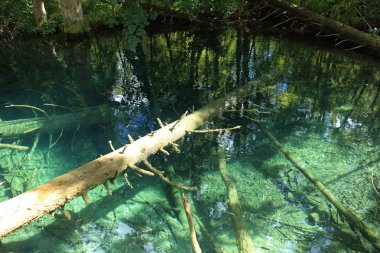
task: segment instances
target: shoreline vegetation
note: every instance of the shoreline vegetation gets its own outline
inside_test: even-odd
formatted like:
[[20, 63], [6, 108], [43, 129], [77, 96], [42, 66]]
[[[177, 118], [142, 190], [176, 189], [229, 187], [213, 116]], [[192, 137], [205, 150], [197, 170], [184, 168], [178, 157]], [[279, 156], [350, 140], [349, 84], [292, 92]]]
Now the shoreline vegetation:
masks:
[[188, 25], [205, 24], [240, 24], [249, 23], [276, 33], [304, 35], [328, 42], [333, 47], [337, 47], [348, 51], [359, 50], [365, 50], [376, 55], [380, 55], [380, 40], [378, 35], [380, 20], [378, 13], [380, 8], [376, 2], [371, 0], [361, 1], [346, 0], [338, 2], [309, 0], [302, 2], [302, 6], [296, 1], [273, 0], [247, 1], [236, 0], [227, 2], [219, 1], [115, 1], [106, 2], [100, 1], [88, 1], [60, 0], [45, 2], [41, 0], [33, 0], [31, 4], [24, 0], [16, 4], [11, 1], [4, 1], [0, 6], [0, 40], [9, 41], [16, 37], [31, 34], [46, 36], [56, 33], [63, 33], [80, 37], [90, 31], [100, 31], [106, 29], [118, 27], [123, 28], [130, 34], [139, 36], [145, 32], [145, 28], [149, 25], [155, 25], [164, 26], [168, 24]]

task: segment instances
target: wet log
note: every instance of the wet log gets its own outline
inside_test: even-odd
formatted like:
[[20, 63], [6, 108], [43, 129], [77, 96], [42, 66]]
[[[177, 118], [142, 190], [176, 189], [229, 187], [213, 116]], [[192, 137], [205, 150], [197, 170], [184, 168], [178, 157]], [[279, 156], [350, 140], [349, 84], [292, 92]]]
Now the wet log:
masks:
[[231, 214], [231, 218], [238, 248], [238, 253], [254, 253], [254, 248], [253, 243], [248, 232], [248, 230], [243, 218], [242, 212], [237, 190], [236, 182], [229, 172], [227, 168], [224, 149], [218, 146], [218, 153], [219, 167], [222, 178], [225, 184], [227, 190], [229, 211]]
[[304, 7], [302, 7], [284, 0], [265, 0], [269, 3], [277, 7], [287, 11], [293, 14], [304, 21], [308, 23], [317, 23], [322, 30], [326, 30], [330, 32], [337, 33], [339, 37], [347, 39], [360, 45], [367, 47], [373, 51], [380, 56], [380, 37], [374, 34], [369, 34], [356, 29], [348, 25], [339, 22], [324, 16], [318, 14]]
[[267, 136], [276, 147], [296, 169], [297, 169], [307, 178], [309, 182], [313, 184], [321, 193], [337, 210], [346, 220], [350, 225], [355, 228], [378, 250], [380, 250], [380, 236], [373, 231], [366, 223], [364, 223], [362, 219], [350, 210], [344, 206], [342, 202], [320, 181], [313, 175], [311, 171], [301, 165], [297, 160], [288, 150], [284, 148], [276, 138], [258, 122], [255, 122], [259, 127]]
[[47, 117], [39, 117], [27, 119], [22, 119], [6, 121], [0, 121], [0, 138], [10, 138], [39, 133], [48, 133], [48, 134], [60, 131], [63, 129], [73, 129], [79, 127], [87, 126], [109, 122], [112, 117], [112, 113], [111, 108], [105, 105], [86, 108], [76, 112], [59, 115], [54, 115]]
[[240, 97], [248, 96], [251, 93], [245, 88], [240, 88], [223, 98], [215, 101], [209, 105], [199, 110], [157, 130], [114, 151], [50, 181], [13, 198], [0, 203], [0, 239], [48, 213], [53, 211], [69, 201], [82, 195], [87, 202], [89, 202], [87, 192], [96, 187], [103, 184], [109, 180], [114, 180], [118, 174], [124, 172], [129, 167], [136, 167], [135, 164], [147, 160], [148, 157], [156, 153], [164, 147], [172, 144], [190, 131], [199, 127], [208, 120], [218, 115], [227, 105], [232, 106], [238, 102]]

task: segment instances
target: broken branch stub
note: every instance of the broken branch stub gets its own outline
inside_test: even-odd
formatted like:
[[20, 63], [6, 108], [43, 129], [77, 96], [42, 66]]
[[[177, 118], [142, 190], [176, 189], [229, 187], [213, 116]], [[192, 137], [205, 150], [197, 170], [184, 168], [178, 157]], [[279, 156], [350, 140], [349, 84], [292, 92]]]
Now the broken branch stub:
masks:
[[225, 109], [226, 105], [233, 106], [241, 98], [250, 94], [244, 86], [234, 91], [224, 98], [216, 100], [207, 106], [193, 113], [158, 130], [154, 134], [148, 135], [132, 142], [129, 146], [124, 146], [114, 151], [50, 181], [13, 198], [0, 203], [0, 239], [52, 211], [75, 198], [82, 195], [86, 196], [86, 192], [109, 180], [114, 179], [116, 175], [123, 172], [128, 166], [133, 165], [146, 160], [150, 156], [156, 153], [162, 148], [167, 146], [186, 135], [186, 133], [199, 127], [208, 120], [218, 115], [221, 110]]

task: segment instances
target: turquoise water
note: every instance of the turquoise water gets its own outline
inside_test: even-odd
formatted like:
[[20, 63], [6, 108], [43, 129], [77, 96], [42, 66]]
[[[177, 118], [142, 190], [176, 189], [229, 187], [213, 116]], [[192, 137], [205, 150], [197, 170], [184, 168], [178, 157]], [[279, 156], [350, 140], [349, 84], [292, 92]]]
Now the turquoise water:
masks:
[[[339, 218], [337, 212], [275, 148], [268, 139], [248, 117], [262, 121], [265, 127], [307, 168], [318, 178], [351, 210], [357, 214], [375, 230], [379, 228], [380, 174], [379, 170], [380, 82], [379, 61], [368, 56], [361, 56], [323, 48], [308, 41], [299, 41], [255, 34], [255, 29], [241, 28], [214, 28], [206, 30], [195, 28], [191, 31], [181, 30], [174, 32], [149, 32], [134, 49], [121, 33], [95, 34], [82, 40], [67, 40], [63, 38], [31, 38], [0, 45], [0, 117], [2, 121], [57, 115], [71, 113], [87, 107], [105, 105], [110, 109], [109, 117], [87, 125], [79, 119], [68, 128], [57, 127], [51, 132], [0, 138], [0, 142], [28, 146], [28, 152], [0, 148], [0, 200], [3, 201], [50, 180], [111, 151], [108, 141], [112, 141], [114, 147], [120, 147], [129, 142], [128, 135], [139, 138], [158, 128], [157, 117], [166, 123], [174, 121], [187, 111], [191, 112], [251, 80], [265, 79], [247, 99], [238, 103], [235, 111], [226, 111], [203, 128], [223, 128], [242, 125], [240, 130], [188, 135], [179, 141], [181, 154], [172, 153], [168, 158], [159, 153], [149, 159], [156, 168], [168, 172], [174, 169], [173, 180], [184, 185], [197, 186], [198, 192], [185, 194], [190, 198], [200, 245], [204, 252], [216, 252], [214, 245], [221, 252], [238, 252], [225, 187], [219, 171], [217, 147], [224, 148], [229, 172], [235, 178], [244, 221], [257, 252], [365, 252], [371, 250], [370, 245]], [[88, 207], [80, 197], [65, 205], [67, 219], [59, 209], [54, 217], [49, 214], [3, 239], [2, 252], [191, 252], [188, 224], [179, 218], [182, 208], [175, 199], [172, 188], [158, 179], [129, 173], [132, 190], [118, 177], [116, 185], [110, 185], [114, 195], [109, 196], [102, 185], [88, 192], [92, 202]], [[202, 220], [207, 233], [199, 226], [198, 220]]]

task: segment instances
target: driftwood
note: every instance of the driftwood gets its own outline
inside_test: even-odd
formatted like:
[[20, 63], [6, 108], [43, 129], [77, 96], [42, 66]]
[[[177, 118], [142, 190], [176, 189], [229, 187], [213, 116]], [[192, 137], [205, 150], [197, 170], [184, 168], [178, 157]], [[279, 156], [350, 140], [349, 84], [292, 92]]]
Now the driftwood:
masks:
[[4, 138], [19, 137], [25, 135], [40, 133], [53, 133], [59, 131], [62, 129], [73, 129], [79, 126], [87, 126], [91, 125], [104, 123], [109, 122], [112, 117], [112, 113], [111, 108], [105, 105], [94, 107], [86, 108], [76, 112], [66, 114], [32, 118], [28, 119], [24, 119], [5, 121], [0, 121], [0, 138]]
[[304, 7], [302, 7], [284, 0], [265, 0], [269, 3], [277, 7], [287, 11], [295, 15], [304, 21], [310, 23], [316, 23], [320, 25], [321, 29], [327, 30], [331, 32], [337, 33], [339, 37], [342, 37], [363, 46], [367, 47], [372, 50], [379, 55], [380, 53], [380, 37], [376, 35], [363, 32], [356, 29], [352, 27], [329, 18], [318, 14]]
[[310, 183], [312, 183], [322, 194], [337, 210], [346, 220], [350, 225], [360, 231], [361, 234], [378, 250], [380, 250], [380, 237], [375, 232], [370, 229], [368, 225], [363, 222], [361, 218], [351, 211], [345, 207], [341, 201], [337, 197], [333, 195], [331, 191], [320, 181], [306, 168], [304, 168], [290, 152], [284, 148], [274, 136], [259, 123], [255, 122], [259, 127], [267, 136], [280, 152], [284, 154], [288, 161], [306, 177]]
[[248, 232], [247, 226], [243, 219], [241, 207], [240, 202], [238, 196], [237, 188], [235, 180], [228, 171], [223, 148], [218, 147], [218, 151], [219, 169], [226, 187], [228, 196], [228, 205], [231, 216], [233, 226], [235, 233], [239, 253], [250, 253], [254, 252], [254, 248], [253, 243]]
[[[114, 151], [50, 181], [4, 202], [0, 203], [0, 239], [48, 213], [53, 211], [72, 199], [82, 195], [86, 202], [90, 202], [86, 193], [90, 190], [110, 180], [112, 182], [118, 174], [124, 172], [128, 167], [137, 171], [135, 164], [147, 160], [148, 157], [156, 153], [164, 147], [172, 144], [186, 134], [189, 130], [193, 130], [199, 127], [208, 120], [215, 116], [228, 105], [232, 106], [238, 102], [240, 97], [250, 95], [246, 88], [239, 88], [230, 94], [225, 98], [219, 99], [207, 106], [166, 126]], [[139, 169], [141, 173], [149, 172], [153, 175], [150, 171]]]

